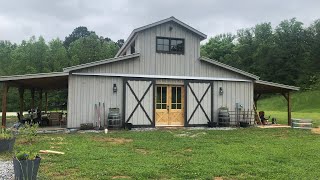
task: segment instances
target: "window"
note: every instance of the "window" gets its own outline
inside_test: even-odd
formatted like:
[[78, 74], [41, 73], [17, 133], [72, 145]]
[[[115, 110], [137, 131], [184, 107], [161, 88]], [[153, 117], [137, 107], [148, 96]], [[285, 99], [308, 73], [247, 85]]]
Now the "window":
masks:
[[163, 86], [159, 86], [158, 88], [157, 86], [156, 95], [156, 109], [166, 109], [167, 107], [167, 87]]
[[157, 52], [166, 53], [183, 54], [184, 54], [184, 39], [170, 38], [161, 37], [157, 37], [156, 40], [156, 50]]
[[172, 87], [171, 102], [172, 100], [171, 104], [171, 108], [174, 109], [180, 109], [182, 108], [182, 104], [181, 99], [182, 98], [181, 91], [181, 87]]
[[130, 48], [131, 48], [131, 54], [134, 54], [135, 52], [135, 42], [133, 42]]

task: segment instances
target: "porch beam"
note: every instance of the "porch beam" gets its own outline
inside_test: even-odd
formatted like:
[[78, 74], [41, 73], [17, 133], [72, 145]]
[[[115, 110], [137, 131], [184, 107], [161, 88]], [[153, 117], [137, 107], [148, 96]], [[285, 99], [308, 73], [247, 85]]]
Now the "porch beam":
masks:
[[20, 114], [20, 118], [24, 117], [23, 116], [24, 106], [24, 90], [26, 90], [22, 87], [21, 87], [18, 89], [19, 93], [19, 100], [20, 104], [19, 102], [20, 108], [19, 112]]
[[6, 120], [7, 104], [7, 97], [8, 89], [8, 85], [7, 83], [3, 83], [3, 87], [2, 100], [2, 126], [6, 127]]

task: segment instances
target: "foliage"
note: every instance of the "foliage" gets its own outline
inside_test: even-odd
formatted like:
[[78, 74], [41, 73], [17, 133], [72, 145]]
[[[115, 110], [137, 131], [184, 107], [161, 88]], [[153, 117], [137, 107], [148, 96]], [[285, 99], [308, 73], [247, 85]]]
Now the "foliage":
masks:
[[230, 34], [222, 34], [209, 39], [207, 43], [201, 46], [201, 55], [214, 59], [260, 76], [264, 80], [299, 86], [303, 89], [308, 89], [317, 81], [320, 70], [320, 55], [319, 51], [320, 45], [320, 20], [316, 20], [313, 24], [308, 27], [304, 27], [302, 23], [294, 18], [282, 21], [277, 27], [273, 29], [270, 23], [257, 24], [255, 27], [239, 30], [236, 35]]
[[[186, 129], [174, 130], [136, 131], [124, 131], [105, 134], [42, 134], [40, 139], [32, 147], [24, 146], [26, 150], [33, 149], [46, 149], [53, 147], [58, 151], [65, 152], [65, 155], [42, 155], [45, 160], [40, 163], [39, 175], [45, 179], [110, 179], [114, 178], [133, 179], [214, 179], [219, 177], [223, 179], [317, 179], [320, 175], [318, 168], [320, 154], [316, 152], [320, 149], [320, 136], [309, 131], [285, 128], [278, 129], [242, 128], [234, 130], [223, 131], [207, 130], [190, 130]], [[16, 144], [20, 144], [22, 140], [18, 138]]]
[[38, 153], [35, 151], [21, 150], [23, 151], [16, 152], [15, 156], [19, 161], [24, 160], [33, 160], [39, 157]]
[[26, 142], [30, 143], [34, 142], [36, 137], [37, 137], [38, 124], [32, 124], [30, 125], [26, 123], [23, 127], [19, 128], [19, 133], [26, 141]]
[[[70, 35], [65, 38], [65, 42], [59, 39], [53, 39], [46, 43], [43, 37], [37, 38], [33, 36], [28, 40], [24, 40], [19, 44], [15, 44], [8, 41], [0, 41], [0, 76], [4, 76], [20, 74], [42, 73], [62, 71], [65, 67], [109, 58], [114, 57], [119, 48], [118, 46], [125, 41], [120, 40], [116, 43], [109, 38], [96, 35], [95, 31], [90, 31], [85, 27], [77, 27]], [[67, 101], [66, 99], [67, 95], [67, 91], [63, 90], [48, 94], [49, 106], [50, 109], [57, 109], [57, 105], [51, 106], [51, 103], [60, 104]], [[16, 111], [19, 107], [19, 99], [18, 90], [11, 86], [8, 95], [8, 106], [7, 111]], [[31, 95], [30, 91], [25, 91], [25, 100], [24, 104], [25, 110], [31, 109]], [[35, 104], [39, 104], [37, 97]], [[0, 100], [1, 102], [2, 97], [1, 95]], [[42, 102], [43, 105], [46, 102]]]
[[7, 129], [6, 128], [1, 126], [0, 129], [0, 140], [3, 139], [9, 139], [13, 138], [13, 134], [11, 130]]

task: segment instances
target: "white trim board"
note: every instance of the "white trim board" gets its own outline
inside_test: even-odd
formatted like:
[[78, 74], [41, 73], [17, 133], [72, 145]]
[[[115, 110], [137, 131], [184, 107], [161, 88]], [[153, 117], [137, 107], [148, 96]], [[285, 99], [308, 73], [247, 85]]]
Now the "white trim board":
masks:
[[156, 75], [152, 75], [134, 74], [126, 74], [108, 73], [72, 73], [72, 75], [87, 76], [97, 76], [116, 77], [122, 77], [141, 78], [160, 79], [174, 79], [193, 80], [203, 80], [222, 81], [226, 81], [243, 82], [254, 82], [251, 80], [242, 79], [224, 78], [206, 77], [201, 77], [183, 76], [170, 76]]

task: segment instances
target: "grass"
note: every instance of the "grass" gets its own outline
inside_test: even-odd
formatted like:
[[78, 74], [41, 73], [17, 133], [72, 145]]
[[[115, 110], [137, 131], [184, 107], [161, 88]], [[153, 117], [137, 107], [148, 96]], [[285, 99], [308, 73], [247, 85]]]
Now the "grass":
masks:
[[[312, 119], [315, 127], [320, 125], [320, 93], [319, 89], [314, 91], [309, 91], [299, 92], [292, 94], [292, 118], [297, 118]], [[287, 124], [287, 103], [285, 99], [282, 95], [277, 95], [269, 98], [265, 98], [258, 101], [258, 109], [266, 112], [266, 116], [276, 117], [278, 119], [278, 123]]]
[[[31, 146], [25, 144], [23, 139], [18, 137], [15, 148], [37, 149], [48, 149], [66, 152], [65, 156], [48, 154], [43, 155], [39, 173], [42, 179], [110, 179], [114, 178], [127, 179], [212, 179], [219, 177], [226, 179], [319, 179], [320, 171], [318, 171], [320, 154], [316, 152], [320, 149], [320, 135], [306, 130], [286, 129], [269, 129], [250, 128], [225, 131], [187, 130], [161, 130], [140, 132], [130, 131], [112, 132], [108, 134], [62, 134], [40, 135], [35, 143]], [[0, 154], [0, 159], [10, 159], [13, 155], [7, 154]]]

